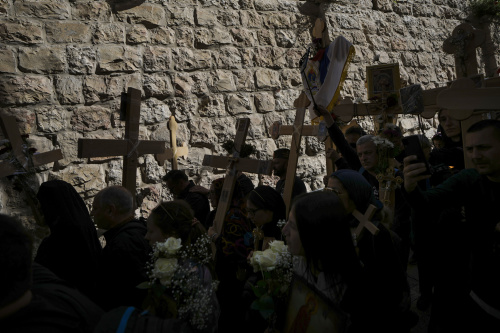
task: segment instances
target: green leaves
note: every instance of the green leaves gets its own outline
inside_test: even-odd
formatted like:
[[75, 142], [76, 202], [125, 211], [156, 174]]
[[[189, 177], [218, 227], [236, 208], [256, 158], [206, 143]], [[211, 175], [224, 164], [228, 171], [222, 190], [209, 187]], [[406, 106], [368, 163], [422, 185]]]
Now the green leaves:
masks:
[[272, 297], [271, 296], [266, 294], [267, 295], [262, 295], [259, 299], [255, 300], [251, 305], [251, 308], [260, 312], [261, 316], [266, 320], [270, 318], [271, 316], [275, 311], [274, 301]]

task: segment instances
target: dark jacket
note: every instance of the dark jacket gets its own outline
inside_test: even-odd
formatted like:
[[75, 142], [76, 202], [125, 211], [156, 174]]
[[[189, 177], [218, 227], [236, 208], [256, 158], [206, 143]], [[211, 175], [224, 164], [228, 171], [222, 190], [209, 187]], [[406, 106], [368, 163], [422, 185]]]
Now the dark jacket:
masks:
[[185, 200], [191, 207], [194, 212], [195, 217], [202, 223], [205, 222], [210, 211], [210, 207], [209, 202], [207, 196], [199, 193], [194, 192], [190, 192], [190, 189], [196, 185], [190, 180], [188, 185], [177, 197], [177, 199]]
[[146, 295], [145, 291], [136, 288], [137, 285], [148, 280], [146, 265], [149, 260], [150, 247], [148, 243], [144, 238], [147, 230], [144, 222], [133, 220], [124, 224], [115, 227], [105, 232], [106, 245], [103, 250], [99, 266], [99, 270], [100, 276], [98, 286], [99, 295], [97, 299], [100, 306], [107, 311], [111, 309], [122, 305], [127, 306], [135, 306], [140, 307]]

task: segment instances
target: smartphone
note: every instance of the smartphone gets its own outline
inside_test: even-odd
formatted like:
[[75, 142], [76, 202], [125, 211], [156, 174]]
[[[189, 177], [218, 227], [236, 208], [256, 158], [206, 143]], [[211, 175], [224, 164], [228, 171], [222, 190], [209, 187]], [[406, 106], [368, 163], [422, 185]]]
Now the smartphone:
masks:
[[422, 173], [423, 175], [427, 174], [430, 175], [431, 171], [428, 163], [423, 152], [418, 135], [410, 135], [412, 136], [402, 137], [402, 141], [405, 148], [405, 156], [416, 155], [418, 159], [411, 162], [412, 163], [424, 163], [426, 167], [426, 172]]

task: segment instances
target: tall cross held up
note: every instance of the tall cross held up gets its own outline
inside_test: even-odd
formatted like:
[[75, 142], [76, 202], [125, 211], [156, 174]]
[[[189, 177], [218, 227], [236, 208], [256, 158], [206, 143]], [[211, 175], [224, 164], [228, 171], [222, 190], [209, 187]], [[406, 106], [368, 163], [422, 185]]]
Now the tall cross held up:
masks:
[[264, 161], [247, 158], [240, 158], [239, 155], [247, 136], [250, 118], [238, 118], [236, 126], [237, 130], [233, 148], [232, 156], [230, 157], [211, 155], [205, 155], [202, 165], [226, 169], [226, 174], [214, 221], [214, 226], [216, 231], [220, 236], [222, 229], [225, 216], [230, 207], [235, 185], [239, 171], [260, 174], [270, 175], [272, 171], [272, 161], [268, 160]]
[[176, 121], [174, 116], [171, 116], [168, 123], [168, 127], [170, 131], [170, 136], [171, 148], [167, 148], [163, 153], [157, 154], [156, 153], [155, 158], [160, 166], [163, 166], [166, 159], [171, 160], [172, 166], [172, 170], [178, 170], [178, 165], [177, 158], [181, 156], [188, 156], [188, 148], [185, 142], [181, 147], [177, 147], [177, 141], [176, 136], [178, 125]]
[[140, 90], [128, 87], [126, 107], [126, 114], [125, 135], [124, 139], [79, 139], [78, 146], [78, 158], [123, 156], [123, 170], [122, 185], [130, 191], [135, 198], [136, 189], [136, 175], [138, 164], [138, 158], [145, 154], [152, 154], [163, 153], [165, 149], [165, 141], [151, 141], [139, 140], [139, 128], [140, 112], [141, 94]]

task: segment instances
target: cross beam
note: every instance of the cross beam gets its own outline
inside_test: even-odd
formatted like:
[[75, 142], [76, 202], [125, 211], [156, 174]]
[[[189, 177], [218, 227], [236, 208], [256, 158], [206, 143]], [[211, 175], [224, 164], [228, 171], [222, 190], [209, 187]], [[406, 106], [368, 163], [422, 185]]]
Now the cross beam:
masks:
[[174, 116], [171, 116], [168, 123], [168, 127], [170, 131], [170, 141], [171, 147], [166, 149], [163, 153], [157, 154], [156, 153], [155, 158], [160, 166], [164, 165], [165, 160], [171, 160], [173, 170], [178, 170], [178, 164], [177, 159], [181, 156], [188, 156], [188, 148], [185, 142], [181, 147], [177, 147], [176, 131], [177, 133], [178, 125]]
[[126, 104], [126, 114], [125, 135], [124, 139], [119, 140], [95, 139], [79, 139], [78, 144], [78, 158], [106, 157], [123, 156], [123, 170], [122, 185], [130, 191], [135, 199], [136, 189], [136, 175], [138, 164], [138, 158], [145, 154], [150, 154], [163, 153], [165, 149], [165, 141], [149, 141], [139, 140], [139, 128], [140, 112], [141, 94], [140, 90], [132, 88], [128, 88]]
[[[13, 152], [14, 158], [18, 164], [22, 166], [23, 169], [27, 171], [31, 167], [35, 168], [48, 163], [54, 162], [63, 158], [61, 150], [59, 149], [43, 153], [33, 154], [30, 161], [27, 155], [23, 148], [24, 143], [14, 116], [0, 116], [0, 125], [5, 136], [9, 141]], [[12, 164], [12, 161], [8, 161], [0, 163], [0, 177], [2, 177], [15, 174], [19, 170], [16, 166]]]
[[364, 214], [355, 209], [351, 214], [359, 221], [359, 225], [357, 227], [355, 231], [356, 238], [358, 241], [364, 229], [366, 229], [374, 235], [378, 234], [380, 230], [371, 222], [371, 220], [377, 209], [374, 205], [370, 204]]

